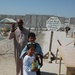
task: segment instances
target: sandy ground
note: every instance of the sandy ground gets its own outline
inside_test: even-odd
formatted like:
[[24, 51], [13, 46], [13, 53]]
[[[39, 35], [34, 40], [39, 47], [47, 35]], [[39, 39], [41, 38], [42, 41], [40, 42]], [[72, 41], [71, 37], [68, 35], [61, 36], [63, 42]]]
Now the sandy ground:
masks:
[[15, 75], [15, 64], [14, 57], [13, 56], [3, 55], [4, 56], [0, 56], [0, 75]]
[[[15, 72], [15, 65], [14, 56], [12, 55], [2, 55], [4, 56], [0, 56], [0, 75], [16, 75]], [[41, 69], [41, 74], [44, 75], [58, 75], [59, 67], [59, 59], [57, 65], [54, 60], [52, 63], [48, 63], [48, 60], [47, 59], [43, 59], [44, 63], [43, 62], [43, 67]], [[61, 74], [64, 75], [65, 75], [66, 71], [65, 73], [66, 69], [63, 63], [62, 62], [62, 67]]]
[[[15, 71], [15, 64], [13, 52], [13, 44], [12, 40], [10, 41], [6, 39], [7, 40], [0, 41], [0, 75], [15, 75], [16, 74]], [[44, 63], [43, 61], [43, 67], [41, 69], [41, 74], [44, 75], [58, 75], [59, 67], [59, 59], [56, 65], [55, 61], [51, 62], [53, 63], [48, 63], [48, 59], [43, 59]], [[61, 75], [65, 75], [66, 71], [66, 69], [64, 63], [62, 63], [61, 74]], [[52, 51], [55, 55], [56, 48], [55, 50], [56, 46], [55, 41], [52, 42], [54, 43], [52, 49], [53, 49]], [[55, 40], [56, 39], [55, 36], [57, 35], [54, 35]], [[43, 39], [41, 38], [39, 42]], [[38, 38], [37, 42], [39, 40]], [[61, 37], [62, 37], [62, 36], [61, 35]], [[39, 36], [39, 38], [40, 38], [40, 37]]]

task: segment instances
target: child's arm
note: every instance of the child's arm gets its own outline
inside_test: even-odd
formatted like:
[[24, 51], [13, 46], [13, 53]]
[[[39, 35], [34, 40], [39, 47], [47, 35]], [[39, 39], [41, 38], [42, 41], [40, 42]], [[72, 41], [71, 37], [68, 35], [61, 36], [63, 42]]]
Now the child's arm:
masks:
[[40, 65], [42, 68], [43, 64], [43, 56], [40, 55], [41, 62]]
[[39, 43], [36, 43], [36, 50], [38, 53], [39, 58], [38, 56], [39, 60], [40, 58], [40, 67], [44, 66], [43, 65], [43, 54], [42, 49]]
[[21, 59], [27, 51], [27, 44], [22, 51], [20, 57]]
[[43, 55], [42, 57], [39, 53], [38, 55], [38, 58], [40, 66], [41, 68], [43, 65]]

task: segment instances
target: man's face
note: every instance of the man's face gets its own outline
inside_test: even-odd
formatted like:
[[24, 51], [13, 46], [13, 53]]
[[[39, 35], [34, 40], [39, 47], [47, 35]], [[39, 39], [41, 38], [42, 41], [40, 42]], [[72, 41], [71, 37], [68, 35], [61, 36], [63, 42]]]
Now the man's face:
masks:
[[23, 26], [23, 21], [20, 19], [18, 19], [17, 22], [17, 24], [20, 30], [22, 30]]

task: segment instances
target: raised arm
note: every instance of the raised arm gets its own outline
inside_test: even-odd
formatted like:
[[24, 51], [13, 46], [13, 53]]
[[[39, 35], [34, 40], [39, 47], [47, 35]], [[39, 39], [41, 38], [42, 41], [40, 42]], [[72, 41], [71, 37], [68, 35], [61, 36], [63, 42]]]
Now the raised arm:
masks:
[[15, 24], [12, 24], [11, 27], [11, 29], [9, 33], [8, 32], [8, 37], [9, 39], [13, 39], [15, 35]]

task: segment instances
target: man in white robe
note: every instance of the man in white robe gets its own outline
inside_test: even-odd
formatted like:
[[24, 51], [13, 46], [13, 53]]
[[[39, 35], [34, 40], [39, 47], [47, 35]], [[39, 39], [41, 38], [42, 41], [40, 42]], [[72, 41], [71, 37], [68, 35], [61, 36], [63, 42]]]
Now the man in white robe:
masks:
[[17, 26], [18, 24], [17, 29], [15, 29], [15, 25], [13, 23], [12, 26], [11, 30], [9, 34], [9, 39], [13, 39], [14, 41], [14, 53], [16, 66], [16, 75], [23, 75], [23, 64], [22, 59], [19, 58], [21, 54], [22, 49], [24, 48], [28, 41], [28, 35], [29, 31], [23, 27], [23, 23], [22, 19], [18, 19], [17, 22]]

